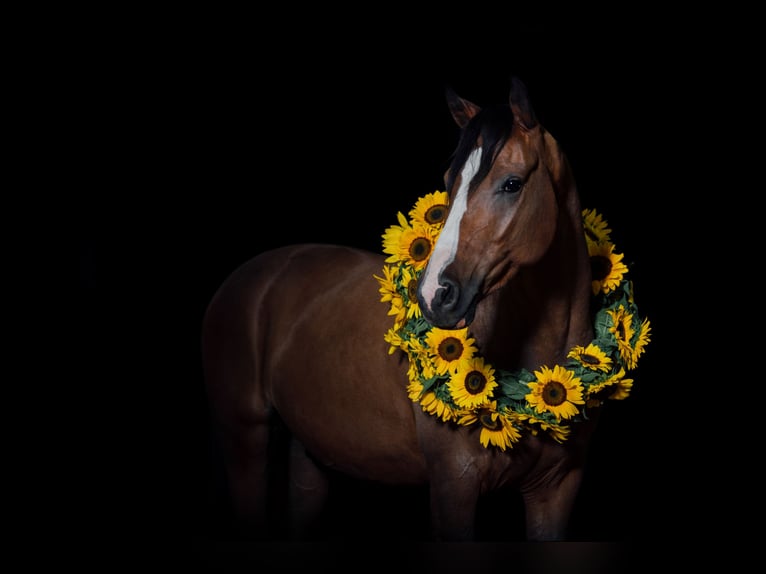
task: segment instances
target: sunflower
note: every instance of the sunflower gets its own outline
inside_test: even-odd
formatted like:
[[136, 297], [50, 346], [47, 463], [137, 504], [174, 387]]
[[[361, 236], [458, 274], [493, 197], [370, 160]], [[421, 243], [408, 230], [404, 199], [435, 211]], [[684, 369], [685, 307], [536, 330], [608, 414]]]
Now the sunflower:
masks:
[[590, 386], [588, 389], [588, 393], [587, 407], [594, 407], [601, 406], [603, 397], [614, 400], [622, 400], [628, 396], [632, 387], [633, 380], [625, 378], [626, 373], [625, 369], [621, 367], [617, 372], [613, 373], [606, 379]]
[[394, 353], [398, 349], [406, 350], [406, 343], [399, 334], [399, 330], [395, 326], [386, 331], [384, 335], [384, 340], [389, 343], [390, 347], [388, 351], [389, 355]]
[[404, 288], [405, 295], [401, 298], [406, 301], [407, 305], [406, 312], [406, 319], [422, 317], [422, 315], [417, 297], [417, 293], [419, 276], [410, 266], [402, 266], [398, 277]]
[[379, 290], [381, 297], [380, 302], [390, 302], [390, 307], [387, 314], [395, 317], [394, 324], [394, 330], [399, 329], [403, 324], [407, 317], [408, 307], [399, 292], [396, 285], [396, 277], [398, 274], [394, 266], [388, 265], [383, 266], [384, 277], [373, 275], [380, 285]]
[[400, 211], [398, 215], [400, 225], [390, 226], [383, 236], [384, 253], [389, 254], [386, 263], [403, 262], [418, 270], [424, 269], [432, 250], [435, 240], [434, 231], [424, 224], [417, 222], [410, 225]]
[[485, 362], [482, 357], [474, 357], [460, 361], [456, 372], [452, 374], [447, 384], [449, 390], [456, 405], [463, 408], [472, 408], [477, 407], [487, 402], [497, 385], [494, 375], [494, 368]]
[[409, 213], [411, 221], [433, 226], [442, 226], [446, 218], [449, 201], [449, 194], [445, 191], [436, 191], [419, 198]]
[[436, 376], [445, 374], [437, 372], [437, 363], [436, 363], [433, 355], [429, 351], [424, 354], [418, 355], [409, 355], [419, 363], [422, 380], [428, 380]]
[[619, 253], [614, 253], [614, 244], [607, 242], [589, 244], [589, 252], [592, 275], [592, 291], [594, 296], [601, 292], [607, 294], [619, 286], [622, 281], [624, 274], [628, 272], [628, 268], [622, 261], [624, 255]]
[[582, 211], [583, 219], [583, 224], [585, 237], [588, 244], [606, 242], [610, 241], [610, 237], [611, 229], [608, 228], [605, 219], [593, 209], [585, 209]]
[[646, 346], [650, 341], [651, 325], [647, 319], [644, 319], [641, 324], [638, 337], [633, 347], [632, 353], [627, 357], [628, 369], [634, 369], [637, 365], [638, 358], [644, 353]]
[[418, 375], [416, 373], [413, 377], [413, 372], [417, 373], [415, 368], [414, 370], [413, 368], [414, 361], [410, 366], [409, 373], [409, 382], [407, 386], [407, 390], [408, 396], [412, 401], [417, 402], [419, 401], [424, 390], [423, 384], [421, 383]]
[[473, 338], [468, 337], [468, 328], [453, 330], [445, 330], [433, 327], [426, 336], [426, 342], [431, 352], [437, 374], [452, 373], [456, 371], [461, 360], [471, 358], [478, 351]]
[[555, 440], [560, 443], [565, 442], [568, 438], [571, 431], [571, 427], [564, 427], [557, 425], [549, 424], [544, 421], [541, 425], [542, 430], [543, 430], [550, 436]]
[[397, 288], [394, 279], [396, 271], [392, 265], [384, 265], [383, 270], [384, 277], [380, 277], [376, 275], [373, 275], [380, 285], [379, 290], [381, 297], [380, 301], [385, 303], [390, 301], [394, 296], [398, 296]]
[[635, 331], [633, 327], [633, 315], [627, 311], [623, 305], [619, 305], [617, 309], [608, 309], [607, 312], [613, 322], [609, 330], [613, 336], [617, 344], [620, 357], [623, 362], [630, 367], [633, 362], [633, 348], [631, 344]]
[[394, 317], [394, 328], [397, 329], [401, 328], [407, 317], [407, 309], [408, 307], [400, 295], [397, 294], [391, 297], [390, 308], [387, 314]]
[[461, 425], [468, 426], [477, 422], [481, 424], [480, 442], [486, 449], [490, 444], [497, 446], [503, 451], [507, 448], [512, 448], [513, 443], [518, 442], [521, 436], [520, 432], [514, 425], [512, 419], [497, 410], [497, 402], [493, 401], [476, 410], [463, 411], [458, 421]]
[[528, 428], [532, 434], [536, 436], [539, 430], [546, 432], [550, 436], [559, 443], [563, 443], [567, 439], [570, 432], [570, 427], [566, 427], [555, 423], [552, 423], [543, 418], [527, 413], [512, 412], [508, 414], [513, 420]]
[[586, 368], [598, 371], [607, 372], [611, 369], [612, 360], [597, 344], [591, 343], [586, 347], [578, 346], [573, 347], [566, 357], [574, 359]]
[[558, 421], [562, 418], [569, 419], [580, 413], [575, 405], [584, 403], [582, 396], [583, 391], [581, 381], [570, 371], [557, 364], [552, 370], [546, 366], [542, 366], [540, 371], [535, 371], [536, 381], [528, 383], [532, 392], [526, 395], [525, 399], [536, 409], [538, 413], [550, 412], [556, 416]]
[[[406, 349], [412, 361], [413, 360], [426, 360], [431, 363], [429, 350], [419, 338], [413, 337], [408, 340]], [[425, 378], [430, 378], [434, 374], [428, 374]]]
[[457, 415], [456, 411], [442, 399], [440, 399], [434, 391], [428, 391], [420, 400], [421, 408], [427, 413], [439, 417], [445, 422], [456, 419]]
[[633, 379], [628, 379], [622, 378], [616, 382], [613, 386], [615, 387], [613, 392], [606, 397], [610, 400], [622, 400], [628, 397], [632, 389], [633, 383]]

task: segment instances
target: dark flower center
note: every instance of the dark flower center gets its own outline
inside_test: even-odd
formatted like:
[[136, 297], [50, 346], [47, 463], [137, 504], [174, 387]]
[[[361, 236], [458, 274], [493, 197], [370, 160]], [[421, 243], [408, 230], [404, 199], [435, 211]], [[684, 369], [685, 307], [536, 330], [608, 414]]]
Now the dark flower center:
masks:
[[447, 337], [439, 344], [438, 353], [441, 358], [446, 361], [453, 361], [459, 359], [463, 352], [463, 345], [460, 339], [453, 337]]
[[484, 409], [479, 413], [478, 418], [479, 422], [486, 428], [492, 431], [499, 431], [502, 427], [502, 423], [499, 418], [499, 417], [493, 420], [492, 416], [492, 412], [486, 409]]
[[429, 239], [422, 237], [417, 237], [411, 244], [409, 250], [410, 257], [415, 261], [423, 261], [429, 257], [431, 249], [431, 243]]
[[626, 338], [626, 332], [625, 325], [623, 321], [619, 321], [616, 327], [616, 334], [618, 339], [624, 341]]
[[424, 219], [430, 224], [435, 224], [444, 221], [446, 213], [446, 206], [439, 204], [431, 207], [426, 211]]
[[601, 281], [608, 277], [612, 269], [612, 264], [610, 259], [600, 255], [590, 257], [592, 279]]
[[600, 364], [600, 360], [596, 357], [592, 355], [584, 353], [582, 353], [581, 355], [580, 353], [580, 358], [581, 362], [582, 362], [589, 365], [596, 365]]
[[410, 302], [416, 302], [417, 300], [418, 279], [411, 279], [407, 286], [407, 291]]
[[542, 393], [542, 397], [545, 403], [550, 406], [557, 406], [565, 402], [567, 395], [566, 389], [563, 384], [557, 381], [551, 381], [546, 383]]
[[465, 389], [471, 394], [478, 394], [482, 392], [486, 386], [487, 380], [483, 373], [481, 371], [473, 370], [466, 375], [464, 381]]
[[592, 240], [594, 242], [598, 242], [599, 238], [595, 232], [592, 228], [586, 226], [584, 230], [586, 236]]

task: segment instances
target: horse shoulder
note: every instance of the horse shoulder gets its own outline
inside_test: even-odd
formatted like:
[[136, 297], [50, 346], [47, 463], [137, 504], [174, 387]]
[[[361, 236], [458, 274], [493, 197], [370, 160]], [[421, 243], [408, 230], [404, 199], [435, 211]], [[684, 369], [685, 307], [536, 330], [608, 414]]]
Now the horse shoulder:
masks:
[[407, 396], [407, 365], [401, 356], [389, 354], [384, 335], [391, 324], [386, 305], [380, 302], [379, 284], [374, 276], [382, 274], [383, 256], [362, 250], [336, 245], [304, 244], [280, 248], [257, 256], [232, 275], [218, 297], [219, 305], [230, 307], [228, 315], [232, 320], [238, 309], [237, 330], [246, 343], [237, 347], [252, 376], [242, 403], [276, 411], [297, 439], [322, 463], [360, 477], [395, 482], [416, 482], [424, 480], [424, 465], [415, 435], [415, 425], [411, 403]]

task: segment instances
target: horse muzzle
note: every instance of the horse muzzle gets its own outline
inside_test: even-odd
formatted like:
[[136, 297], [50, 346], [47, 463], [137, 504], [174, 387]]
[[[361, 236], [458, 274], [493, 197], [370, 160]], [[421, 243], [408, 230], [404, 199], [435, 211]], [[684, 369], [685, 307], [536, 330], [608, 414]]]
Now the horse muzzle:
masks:
[[479, 291], [478, 286], [468, 285], [462, 287], [456, 282], [446, 277], [442, 277], [431, 301], [425, 301], [421, 289], [418, 289], [418, 302], [422, 313], [425, 319], [434, 326], [441, 329], [462, 329], [471, 324], [475, 316], [476, 308], [479, 298]]

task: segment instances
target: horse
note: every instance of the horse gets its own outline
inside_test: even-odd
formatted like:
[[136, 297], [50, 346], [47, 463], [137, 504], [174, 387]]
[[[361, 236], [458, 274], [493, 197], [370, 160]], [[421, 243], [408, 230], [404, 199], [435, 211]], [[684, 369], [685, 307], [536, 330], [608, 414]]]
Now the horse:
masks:
[[[632, 382], [618, 363], [588, 393], [582, 389], [589, 373], [603, 374], [613, 361], [590, 343], [597, 339], [593, 304], [594, 286], [600, 285], [588, 242], [607, 227], [597, 216], [588, 229], [568, 157], [538, 119], [524, 83], [514, 76], [506, 103], [482, 107], [446, 88], [447, 107], [461, 134], [444, 176], [445, 191], [429, 196], [418, 212], [439, 231], [408, 223], [404, 215], [385, 233], [383, 254], [343, 245], [308, 243], [281, 246], [259, 254], [232, 271], [212, 297], [202, 323], [202, 356], [204, 377], [232, 500], [238, 516], [259, 536], [268, 536], [270, 501], [281, 486], [269, 483], [275, 418], [289, 430], [288, 516], [293, 537], [300, 540], [328, 500], [328, 471], [383, 485], [426, 485], [431, 541], [475, 541], [477, 508], [483, 496], [504, 489], [516, 489], [523, 502], [525, 539], [531, 541], [566, 540], [572, 509], [582, 482], [588, 446], [597, 426], [605, 388], [616, 398], [626, 395]], [[623, 334], [630, 369], [648, 340], [648, 325], [600, 315], [617, 339]], [[579, 379], [559, 365], [579, 364]], [[623, 282], [624, 300], [632, 302], [631, 284]], [[601, 257], [616, 269], [620, 258]]]

